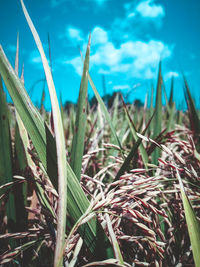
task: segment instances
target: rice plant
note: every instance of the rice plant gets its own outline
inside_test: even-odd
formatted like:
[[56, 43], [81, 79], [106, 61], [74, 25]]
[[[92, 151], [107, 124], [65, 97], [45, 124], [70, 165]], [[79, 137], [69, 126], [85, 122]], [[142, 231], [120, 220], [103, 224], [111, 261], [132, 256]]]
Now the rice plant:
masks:
[[[85, 59], [83, 59], [83, 71], [77, 105], [59, 106], [51, 71], [39, 37], [22, 0], [21, 5], [41, 56], [52, 105], [52, 112], [45, 111], [43, 103], [45, 97], [43, 93], [40, 110], [35, 107], [25, 89], [23, 74], [19, 78], [19, 36], [17, 40], [15, 69], [11, 65], [0, 45], [0, 212], [0, 266], [7, 266], [155, 266], [200, 266], [200, 230], [199, 226], [200, 208], [200, 187], [199, 120], [198, 113], [191, 95], [187, 80], [183, 76], [185, 87], [185, 97], [188, 107], [187, 112], [177, 111], [173, 100], [174, 81], [172, 81], [170, 98], [166, 100], [166, 105], [162, 106], [162, 95], [164, 87], [160, 62], [156, 92], [152, 88], [152, 97], [156, 94], [156, 106], [152, 102], [147, 106], [141, 107], [124, 101], [123, 96], [117, 93], [109, 108], [104, 102], [98, 92], [89, 73], [90, 43], [91, 35], [89, 39]], [[89, 82], [96, 98], [96, 102], [93, 106], [87, 99], [87, 90]], [[6, 102], [5, 88], [11, 96], [13, 104]]]

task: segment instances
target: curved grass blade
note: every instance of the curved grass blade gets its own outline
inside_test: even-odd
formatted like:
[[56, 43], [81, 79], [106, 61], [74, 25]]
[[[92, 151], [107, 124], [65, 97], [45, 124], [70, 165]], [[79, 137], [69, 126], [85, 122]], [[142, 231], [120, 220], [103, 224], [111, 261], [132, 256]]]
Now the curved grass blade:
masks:
[[171, 84], [170, 93], [169, 102], [168, 102], [170, 107], [172, 107], [173, 103], [174, 103], [173, 99], [174, 91], [174, 78], [172, 75]]
[[[128, 122], [132, 135], [136, 143], [138, 139], [136, 132], [137, 134], [137, 130], [133, 122], [133, 120], [132, 120], [127, 107], [123, 99], [123, 96], [121, 95], [123, 105], [126, 116], [126, 118]], [[142, 143], [141, 143], [139, 147], [139, 148], [142, 158], [144, 165], [145, 165], [145, 167], [148, 162], [148, 155]]]
[[[137, 142], [134, 144], [130, 152], [124, 161], [116, 176], [114, 181], [115, 181], [119, 180], [120, 176], [124, 174], [127, 170], [129, 167], [131, 161], [136, 155], [138, 149], [142, 141], [141, 138], [138, 138]], [[143, 136], [147, 130], [148, 129], [151, 122], [153, 118], [155, 113], [154, 113], [146, 126], [146, 127], [142, 133]]]
[[124, 156], [123, 149], [121, 145], [121, 143], [117, 135], [113, 125], [112, 121], [110, 117], [110, 115], [104, 103], [95, 86], [91, 78], [90, 74], [88, 74], [89, 81], [94, 93], [103, 113], [109, 125], [115, 141], [115, 144], [119, 146], [120, 148], [121, 153], [124, 158]]
[[[0, 47], [0, 72], [11, 97], [13, 101], [17, 111], [22, 119], [24, 124], [35, 147], [37, 151], [39, 157], [45, 168], [47, 168], [46, 151], [46, 136], [44, 124], [42, 117], [33, 105], [24, 87], [22, 82], [16, 74], [5, 55], [1, 46]], [[53, 182], [55, 187], [57, 187], [55, 177]], [[52, 170], [53, 172], [53, 167]]]
[[[149, 114], [148, 118], [151, 118], [152, 114], [153, 116], [154, 110], [153, 102], [154, 100], [154, 87], [152, 84], [151, 91], [149, 102], [149, 108], [148, 112]], [[153, 124], [151, 124], [149, 128], [149, 134], [150, 134], [152, 133], [154, 128]]]
[[[42, 117], [33, 105], [28, 95], [27, 94], [23, 85], [19, 78], [16, 74], [6, 57], [1, 46], [0, 47], [0, 73], [1, 73], [5, 84], [17, 110], [29, 135], [37, 152], [39, 158], [47, 172], [55, 188], [57, 189], [57, 181], [56, 150], [55, 141], [48, 127], [44, 123]], [[67, 209], [73, 221], [76, 222], [85, 212], [89, 206], [89, 202], [68, 162], [66, 162], [69, 177], [68, 182], [68, 205]], [[95, 219], [85, 224], [85, 227], [80, 227], [79, 231], [82, 236], [84, 236], [84, 241], [86, 245], [93, 254], [95, 252], [96, 244], [98, 240], [97, 231], [98, 221]], [[107, 254], [108, 257], [112, 257], [113, 254], [111, 246], [101, 227], [99, 231], [101, 236], [106, 238], [104, 245], [100, 247], [103, 250], [102, 255]], [[49, 163], [47, 166], [47, 160]]]
[[190, 202], [187, 196], [178, 170], [176, 170], [177, 174], [178, 181], [179, 181], [182, 199], [183, 204], [185, 212], [186, 222], [187, 222], [188, 230], [190, 238], [192, 249], [195, 265], [197, 267], [199, 267], [200, 265], [200, 226], [199, 221], [198, 221], [194, 211]]
[[[156, 101], [155, 109], [154, 124], [154, 129], [153, 136], [154, 140], [161, 132], [162, 128], [162, 83], [163, 83], [161, 71], [161, 61], [159, 64], [159, 71], [157, 84]], [[152, 154], [152, 162], [153, 164], [157, 164], [157, 161], [160, 155], [160, 151], [157, 147]]]
[[123, 267], [123, 265], [124, 263], [120, 248], [115, 234], [112, 226], [111, 220], [108, 213], [107, 214], [108, 209], [105, 209], [105, 218], [107, 223], [108, 231], [110, 235], [111, 241], [113, 246], [115, 257], [119, 262]]
[[191, 129], [197, 137], [198, 134], [200, 134], [200, 121], [198, 115], [197, 108], [196, 110], [195, 104], [192, 98], [188, 83], [187, 82], [186, 78], [184, 76], [185, 90], [185, 98], [188, 106], [189, 114], [190, 123]]
[[[19, 167], [21, 171], [25, 172], [29, 167], [30, 171], [30, 174], [31, 178], [34, 178], [34, 171], [36, 167], [33, 161], [31, 156], [28, 152], [28, 149], [30, 149], [30, 144], [28, 136], [28, 134], [20, 117], [18, 113], [16, 113], [16, 120], [17, 120], [15, 137], [16, 151], [16, 155], [19, 163]], [[49, 210], [53, 217], [56, 218], [56, 216], [45, 196], [44, 188], [38, 183], [36, 181], [36, 192], [39, 200], [42, 205], [42, 206], [46, 207], [47, 210]], [[27, 193], [25, 191], [24, 198], [26, 202], [26, 195]], [[26, 191], [26, 187], [25, 190]]]
[[79, 181], [80, 181], [81, 175], [82, 159], [84, 150], [84, 145], [85, 133], [87, 117], [86, 111], [87, 107], [87, 102], [88, 82], [89, 60], [91, 38], [91, 37], [91, 35], [89, 38], [84, 65], [80, 88], [79, 95], [77, 110], [75, 128], [75, 130], [72, 143], [71, 158], [71, 167]]
[[172, 129], [174, 129], [175, 121], [176, 107], [175, 102], [173, 103], [172, 104], [169, 109], [169, 117], [167, 119], [166, 131], [168, 131]]
[[[20, 171], [25, 171], [25, 170], [27, 166], [27, 162], [25, 156], [25, 152], [21, 137], [22, 135], [23, 137], [26, 132], [26, 131], [22, 121], [21, 120], [15, 108], [16, 119], [18, 123], [16, 123], [15, 128], [15, 145], [16, 159], [17, 163], [19, 166]], [[28, 215], [25, 209], [25, 206], [27, 206], [27, 190], [28, 190], [27, 186], [27, 182], [17, 186], [16, 189], [17, 193], [17, 197], [15, 199], [15, 203], [17, 212], [16, 215], [16, 222], [20, 224], [22, 221], [25, 227], [28, 225]], [[19, 74], [19, 34], [18, 32], [17, 37], [16, 53], [15, 62], [15, 71], [18, 76]]]
[[54, 266], [62, 266], [62, 257], [59, 257], [60, 253], [63, 249], [65, 240], [66, 216], [67, 206], [67, 174], [66, 161], [65, 142], [63, 126], [60, 111], [57, 97], [52, 75], [51, 71], [49, 67], [47, 59], [44, 52], [43, 47], [38, 34], [33, 24], [24, 4], [22, 0], [21, 1], [22, 8], [25, 16], [34, 38], [38, 49], [40, 53], [45, 73], [49, 91], [51, 101], [53, 117], [56, 145], [57, 158], [58, 174], [58, 188], [59, 198], [58, 202], [57, 223], [57, 229], [56, 242], [54, 256]]

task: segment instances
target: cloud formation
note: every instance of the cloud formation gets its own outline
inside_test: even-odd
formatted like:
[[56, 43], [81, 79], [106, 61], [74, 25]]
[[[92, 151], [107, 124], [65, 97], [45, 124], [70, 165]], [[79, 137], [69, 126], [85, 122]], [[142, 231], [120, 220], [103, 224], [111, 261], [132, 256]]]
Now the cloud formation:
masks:
[[143, 1], [136, 6], [136, 11], [143, 17], [148, 18], [152, 18], [163, 17], [165, 14], [163, 7], [160, 5], [158, 5], [154, 4], [154, 0], [145, 0], [147, 1]]
[[92, 45], [96, 45], [106, 43], [108, 40], [108, 33], [102, 28], [97, 26], [97, 27], [94, 28], [91, 34], [92, 36]]
[[33, 64], [38, 63], [42, 63], [41, 57], [38, 51], [37, 50], [33, 50], [30, 55], [29, 62]]
[[179, 73], [174, 71], [169, 71], [171, 72], [167, 72], [164, 77], [165, 82], [166, 81], [172, 78], [173, 76], [174, 78], [177, 77], [175, 78], [179, 77]]
[[148, 32], [151, 32], [153, 27], [158, 30], [162, 27], [162, 24], [165, 13], [164, 7], [155, 3], [155, 0], [144, 0], [139, 2], [135, 3], [135, 1], [131, 1], [125, 4], [124, 5], [125, 15], [122, 17], [117, 17], [114, 21], [112, 28], [112, 30], [116, 32], [116, 35], [119, 35], [119, 31], [123, 32], [123, 36], [126, 38], [130, 37], [141, 37], [141, 33], [143, 35]]
[[[121, 73], [125, 74], [128, 78], [132, 77], [139, 78], [151, 79], [154, 77], [156, 68], [160, 59], [162, 60], [171, 56], [173, 48], [167, 45], [160, 41], [152, 39], [148, 41], [136, 40], [131, 40], [121, 43], [118, 47], [113, 41], [112, 43], [109, 37], [109, 33], [102, 28], [98, 26], [93, 29], [92, 34], [92, 46], [90, 60], [90, 65], [92, 68], [96, 68], [99, 73], [108, 74], [114, 74]], [[64, 62], [67, 64], [71, 64], [75, 69], [80, 76], [82, 72], [82, 63], [80, 57], [76, 57]]]
[[125, 90], [130, 89], [130, 86], [126, 84], [127, 85], [117, 85], [113, 86], [113, 90], [119, 91], [120, 90]]
[[66, 31], [68, 38], [72, 40], [77, 42], [82, 41], [83, 41], [82, 33], [81, 30], [78, 29], [70, 26], [68, 27], [67, 27]]
[[[133, 78], [140, 79], [151, 79], [155, 77], [159, 61], [171, 57], [174, 46], [165, 43], [150, 36], [144, 35], [144, 31], [148, 32], [148, 27], [152, 27], [149, 25], [156, 25], [160, 23], [165, 14], [164, 8], [160, 5], [156, 4], [154, 0], [143, 0], [136, 4], [132, 0], [124, 5], [124, 16], [115, 18], [108, 29], [98, 26], [94, 27], [91, 33], [91, 43], [90, 68], [97, 73], [111, 75], [121, 75], [128, 80]], [[85, 40], [87, 39], [83, 32], [79, 29], [70, 26], [67, 30], [67, 35], [69, 40], [78, 42], [82, 41], [82, 51], [85, 52], [87, 46]], [[83, 64], [79, 55], [78, 56], [64, 61], [63, 63], [72, 65], [78, 75], [82, 75]], [[171, 72], [167, 74], [176, 76], [176, 74]]]

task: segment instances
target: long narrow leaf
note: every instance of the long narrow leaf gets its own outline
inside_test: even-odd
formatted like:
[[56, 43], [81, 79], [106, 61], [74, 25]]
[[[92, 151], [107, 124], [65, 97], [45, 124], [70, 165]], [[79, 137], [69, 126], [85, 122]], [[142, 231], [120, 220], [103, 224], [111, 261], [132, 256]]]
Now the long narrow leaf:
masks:
[[177, 171], [177, 177], [180, 185], [182, 200], [185, 212], [185, 215], [189, 233], [192, 249], [195, 265], [197, 267], [199, 267], [200, 265], [200, 225], [198, 221], [194, 211], [190, 202], [187, 196], [178, 170]]
[[[6, 101], [5, 92], [4, 94], [2, 82], [0, 75], [0, 160], [0, 185], [7, 183], [12, 181], [13, 174], [12, 173], [12, 153], [11, 146], [10, 129], [8, 115], [8, 107]], [[12, 192], [10, 192], [7, 204], [6, 205], [6, 210], [8, 221], [9, 222], [13, 221], [14, 223], [16, 220], [14, 196]]]
[[89, 74], [88, 75], [89, 81], [91, 86], [93, 90], [97, 100], [99, 103], [102, 110], [102, 112], [104, 115], [110, 127], [112, 133], [115, 139], [115, 144], [119, 146], [123, 157], [124, 157], [123, 149], [122, 148], [121, 143], [117, 135], [111, 120], [110, 115], [104, 103], [95, 86]]
[[[124, 161], [117, 174], [115, 178], [115, 182], [116, 181], [120, 178], [121, 174], [122, 176], [129, 167], [131, 161], [136, 155], [139, 147], [142, 141], [142, 140], [140, 137], [135, 144], [133, 146], [131, 150], [128, 155]], [[147, 130], [148, 129], [151, 122], [153, 118], [155, 113], [154, 113], [148, 123], [146, 127], [142, 133], [143, 136]]]
[[34, 38], [38, 49], [40, 53], [45, 73], [49, 91], [51, 101], [55, 133], [56, 147], [57, 155], [58, 177], [58, 191], [59, 195], [58, 206], [58, 211], [57, 218], [58, 216], [57, 227], [57, 231], [55, 251], [54, 260], [54, 266], [62, 266], [62, 257], [59, 257], [60, 253], [63, 249], [64, 244], [65, 240], [66, 216], [67, 206], [67, 177], [66, 160], [65, 143], [63, 126], [57, 97], [52, 75], [51, 71], [49, 67], [47, 59], [44, 52], [43, 47], [38, 34], [33, 24], [24, 4], [22, 0], [21, 1], [22, 8], [25, 16]]
[[[154, 140], [161, 132], [162, 128], [162, 81], [161, 67], [161, 63], [160, 61], [159, 67], [159, 71], [157, 84], [156, 101], [155, 111], [154, 122], [154, 129], [153, 136]], [[160, 151], [157, 147], [152, 154], [152, 162], [153, 164], [157, 164], [157, 161], [160, 155]]]
[[200, 134], [200, 121], [198, 115], [197, 109], [196, 109], [194, 101], [193, 101], [191, 93], [189, 87], [188, 83], [185, 77], [184, 76], [185, 90], [185, 98], [188, 106], [191, 129], [194, 133], [196, 135]]
[[[122, 101], [126, 116], [126, 118], [128, 122], [131, 132], [135, 141], [136, 143], [138, 139], [137, 134], [137, 130], [132, 120], [127, 107], [123, 99], [123, 98], [122, 96]], [[139, 147], [139, 148], [142, 158], [144, 165], [145, 165], [145, 167], [148, 162], [148, 155], [142, 143], [141, 143]]]
[[91, 37], [89, 37], [88, 47], [87, 48], [82, 77], [81, 82], [80, 88], [79, 95], [77, 110], [75, 128], [75, 132], [73, 138], [71, 154], [71, 167], [79, 181], [81, 177], [82, 158], [83, 156], [84, 147], [85, 131], [86, 127], [87, 115], [86, 113], [87, 103], [88, 79], [89, 64], [90, 42]]
[[[57, 189], [57, 181], [56, 152], [55, 141], [48, 127], [44, 123], [40, 114], [36, 110], [27, 94], [23, 85], [8, 61], [0, 45], [0, 72], [3, 78], [5, 84], [11, 96], [16, 108], [33, 143], [38, 154], [39, 158], [46, 170], [55, 188]], [[75, 223], [85, 212], [89, 206], [89, 202], [84, 193], [78, 181], [68, 162], [66, 162], [69, 179], [68, 180], [68, 212]], [[85, 224], [84, 228], [82, 226], [79, 230], [82, 236], [84, 236], [84, 242], [93, 254], [96, 248], [98, 223], [95, 219]], [[108, 239], [106, 239], [105, 244], [101, 248], [103, 256], [104, 252], [112, 257], [113, 253]], [[102, 237], [106, 235], [101, 228], [100, 233]]]

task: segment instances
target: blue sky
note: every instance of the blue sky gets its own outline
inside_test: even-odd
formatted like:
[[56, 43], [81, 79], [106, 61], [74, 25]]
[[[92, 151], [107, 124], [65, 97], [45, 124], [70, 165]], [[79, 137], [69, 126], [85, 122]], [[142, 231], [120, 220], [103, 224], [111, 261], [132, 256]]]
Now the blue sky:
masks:
[[[48, 33], [50, 34], [53, 74], [58, 95], [62, 94], [63, 102], [67, 100], [77, 102], [82, 70], [82, 65], [79, 48], [85, 53], [89, 33], [92, 33], [90, 67], [90, 73], [99, 92], [103, 94], [102, 78], [104, 74], [107, 94], [119, 90], [129, 94], [131, 100], [138, 98], [144, 101], [146, 93], [150, 90], [152, 85], [156, 85], [159, 58], [163, 59], [162, 69], [167, 92], [169, 91], [171, 77], [175, 76], [175, 95], [178, 106], [182, 103], [183, 95], [183, 89], [182, 71], [184, 72], [189, 82], [195, 100], [199, 102], [200, 98], [199, 86], [200, 82], [200, 35], [199, 31], [200, 27], [200, 0], [191, 1], [185, 0], [167, 1], [145, 0], [139, 1], [131, 0], [23, 0], [43, 43], [45, 50], [48, 56]], [[14, 67], [17, 31], [20, 36], [20, 67], [25, 64], [25, 86], [35, 104], [40, 102], [44, 82], [38, 82], [45, 77], [37, 49], [21, 8], [20, 1], [16, 0], [0, 0], [1, 17], [0, 22], [0, 43]], [[46, 105], [48, 109], [50, 104], [47, 98]], [[92, 91], [89, 87], [89, 95], [92, 96]]]

